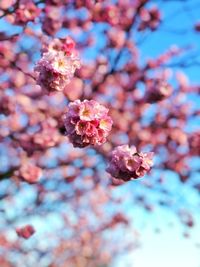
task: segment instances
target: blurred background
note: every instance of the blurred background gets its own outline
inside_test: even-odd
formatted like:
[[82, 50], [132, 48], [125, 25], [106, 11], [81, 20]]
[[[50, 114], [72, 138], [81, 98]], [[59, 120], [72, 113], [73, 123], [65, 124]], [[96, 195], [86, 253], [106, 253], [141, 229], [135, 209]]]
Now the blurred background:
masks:
[[[199, 70], [200, 66], [200, 9], [199, 0], [122, 0], [116, 1], [58, 0], [34, 1], [0, 0], [0, 207], [0, 267], [7, 267], [129, 267], [200, 267], [200, 140], [199, 98], [200, 86]], [[65, 135], [62, 123], [62, 116], [69, 102], [78, 99], [94, 99], [109, 108], [114, 124], [107, 142], [101, 147], [74, 148]], [[80, 56], [82, 65], [63, 92], [44, 93], [41, 87], [36, 84], [34, 66], [41, 57], [41, 48], [53, 38], [65, 38], [72, 37]], [[139, 179], [117, 186], [112, 184], [110, 175], [106, 172], [107, 158], [113, 147], [122, 144], [135, 145], [139, 151], [153, 151], [155, 155], [153, 168], [149, 174]], [[31, 163], [28, 173], [35, 176], [34, 165], [42, 170], [42, 177], [37, 184], [28, 184], [15, 175], [26, 162]], [[27, 240], [17, 236], [16, 228], [30, 225], [34, 227], [36, 233]], [[156, 98], [163, 83], [171, 88], [169, 94]]]

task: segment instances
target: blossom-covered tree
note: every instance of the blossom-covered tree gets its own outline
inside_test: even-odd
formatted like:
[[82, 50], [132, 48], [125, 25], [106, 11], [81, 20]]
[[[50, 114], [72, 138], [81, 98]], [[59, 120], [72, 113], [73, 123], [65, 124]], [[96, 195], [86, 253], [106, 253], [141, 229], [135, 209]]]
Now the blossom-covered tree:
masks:
[[[192, 46], [172, 46], [156, 57], [144, 58], [142, 46], [148, 36], [160, 31], [168, 19], [164, 14], [164, 9], [150, 0], [121, 0], [115, 1], [67, 0], [0, 0], [0, 25], [6, 25], [6, 30], [0, 31], [0, 154], [1, 222], [0, 245], [1, 251], [0, 266], [4, 267], [8, 266], [91, 267], [109, 266], [123, 252], [132, 251], [138, 244], [139, 235], [132, 221], [123, 209], [123, 203], [130, 194], [132, 203], [153, 212], [153, 208], [148, 201], [148, 195], [134, 193], [134, 188], [138, 186], [152, 190], [158, 189], [162, 195], [157, 204], [171, 207], [170, 193], [166, 182], [170, 174], [176, 175], [181, 183], [191, 182], [194, 175], [200, 170], [191, 163], [200, 155], [200, 136], [198, 128], [190, 129], [191, 122], [199, 123], [199, 111], [197, 105], [200, 89], [199, 85], [191, 83], [182, 68], [198, 63], [198, 57]], [[178, 215], [186, 226], [192, 227], [194, 223], [192, 213], [185, 208], [177, 205]], [[195, 189], [200, 190], [200, 181], [196, 181], [191, 184]], [[199, 23], [196, 21], [191, 31], [199, 32]], [[119, 194], [124, 186], [127, 193]]]

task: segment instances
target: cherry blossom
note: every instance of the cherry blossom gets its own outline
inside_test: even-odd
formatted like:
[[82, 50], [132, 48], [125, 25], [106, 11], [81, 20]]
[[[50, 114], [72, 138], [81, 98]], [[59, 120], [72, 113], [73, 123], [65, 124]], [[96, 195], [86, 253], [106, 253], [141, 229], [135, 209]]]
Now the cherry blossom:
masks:
[[60, 91], [64, 90], [67, 84], [69, 84], [74, 75], [76, 69], [80, 68], [80, 60], [77, 53], [74, 48], [74, 43], [71, 39], [67, 38], [64, 42], [58, 39], [53, 40], [45, 50], [42, 55], [42, 57], [37, 63], [35, 67], [35, 71], [39, 73], [37, 79], [37, 83], [47, 92], [55, 90]]
[[68, 137], [75, 147], [84, 147], [90, 145], [100, 145], [106, 142], [106, 138], [111, 130], [112, 126], [112, 120], [108, 113], [108, 109], [101, 105], [97, 102], [93, 100], [84, 100], [82, 103], [79, 99], [75, 101], [70, 103], [68, 107], [68, 111], [65, 114], [64, 119], [64, 123]]
[[145, 175], [149, 171], [153, 164], [153, 153], [151, 152], [147, 153], [143, 153], [143, 152], [138, 153], [135, 147], [134, 146], [130, 147], [127, 145], [123, 145], [117, 147], [112, 151], [111, 156], [107, 170], [114, 178], [121, 179], [125, 181], [136, 179]]

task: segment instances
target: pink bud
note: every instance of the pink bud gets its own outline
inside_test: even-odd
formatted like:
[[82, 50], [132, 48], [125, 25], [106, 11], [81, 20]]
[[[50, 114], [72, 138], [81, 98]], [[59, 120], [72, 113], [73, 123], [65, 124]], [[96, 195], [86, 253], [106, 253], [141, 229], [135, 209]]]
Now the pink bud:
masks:
[[16, 232], [18, 236], [23, 238], [25, 239], [29, 239], [35, 232], [35, 228], [34, 230], [33, 226], [29, 225], [26, 225], [26, 226], [19, 228], [16, 229]]

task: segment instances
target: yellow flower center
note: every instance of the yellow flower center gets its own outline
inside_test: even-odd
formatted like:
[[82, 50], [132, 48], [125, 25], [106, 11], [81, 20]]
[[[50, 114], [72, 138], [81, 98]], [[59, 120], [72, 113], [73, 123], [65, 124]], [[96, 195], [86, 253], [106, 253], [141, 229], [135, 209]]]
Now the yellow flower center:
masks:
[[87, 109], [85, 109], [82, 114], [84, 115], [82, 116], [89, 116], [90, 115], [90, 111]]
[[60, 59], [58, 62], [58, 66], [60, 67], [64, 67], [65, 66], [65, 62], [64, 61]]

